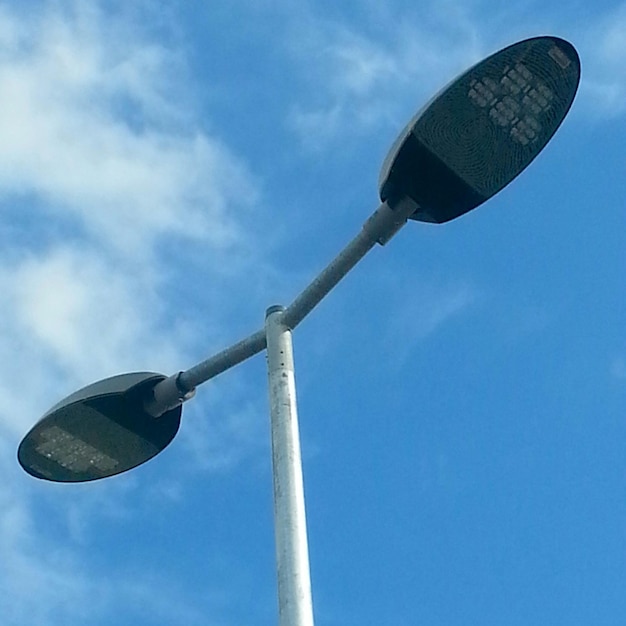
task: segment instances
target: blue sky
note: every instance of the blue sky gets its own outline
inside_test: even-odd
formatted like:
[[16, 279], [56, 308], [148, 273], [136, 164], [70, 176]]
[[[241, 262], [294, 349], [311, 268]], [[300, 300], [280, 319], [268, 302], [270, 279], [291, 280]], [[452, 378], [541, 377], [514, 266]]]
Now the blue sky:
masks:
[[626, 3], [614, 2], [386, 2], [227, 1], [56, 2], [0, 2], [0, 353], [0, 610], [3, 626], [98, 625], [254, 626], [277, 623], [265, 358], [260, 355], [206, 384], [184, 410], [181, 433], [161, 456], [131, 473], [88, 485], [57, 485], [34, 480], [19, 469], [14, 454], [21, 438], [49, 407], [77, 388], [117, 372], [149, 370], [168, 374], [188, 367], [261, 328], [267, 306], [290, 301], [351, 238], [377, 204], [377, 175], [386, 151], [408, 119], [437, 89], [480, 58], [524, 37], [550, 33], [571, 40], [581, 55], [584, 76], [572, 111], [550, 145], [516, 181], [478, 210], [444, 226], [410, 223], [388, 246], [373, 251], [294, 333], [315, 616], [318, 626], [509, 624], [615, 625], [626, 612], [626, 406], [625, 259]]

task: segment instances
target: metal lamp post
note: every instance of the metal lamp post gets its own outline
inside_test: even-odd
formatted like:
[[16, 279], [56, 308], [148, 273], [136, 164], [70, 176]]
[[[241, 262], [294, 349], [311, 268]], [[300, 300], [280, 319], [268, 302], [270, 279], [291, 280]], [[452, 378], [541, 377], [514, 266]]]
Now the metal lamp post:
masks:
[[18, 448], [18, 461], [31, 476], [56, 482], [84, 482], [112, 476], [136, 467], [154, 457], [172, 441], [179, 428], [183, 403], [194, 395], [197, 386], [267, 348], [271, 423], [279, 616], [280, 626], [313, 626], [313, 616], [291, 332], [373, 246], [386, 244], [410, 219], [440, 224], [466, 213], [492, 197], [525, 169], [551, 139], [572, 105], [580, 78], [580, 62], [573, 45], [557, 37], [544, 36], [521, 41], [488, 57], [456, 78], [413, 118], [395, 142], [383, 164], [379, 184], [381, 204], [363, 226], [360, 232], [288, 307], [274, 306], [267, 310], [264, 328], [190, 369], [171, 376], [148, 372], [124, 374], [93, 383], [69, 396], [50, 409], [25, 437]]

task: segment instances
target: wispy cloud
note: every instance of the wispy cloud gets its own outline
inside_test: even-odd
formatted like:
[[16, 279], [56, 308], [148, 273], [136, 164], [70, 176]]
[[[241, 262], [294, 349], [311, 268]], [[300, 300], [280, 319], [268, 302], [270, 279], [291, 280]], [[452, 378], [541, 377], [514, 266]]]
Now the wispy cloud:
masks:
[[[206, 400], [197, 402], [189, 413], [190, 419], [185, 423], [186, 428], [181, 432], [178, 443], [189, 458], [193, 459], [193, 471], [223, 472], [231, 470], [244, 460], [252, 456], [267, 459], [269, 441], [266, 430], [267, 426], [267, 408], [266, 390], [260, 386], [252, 391], [236, 379], [223, 382], [219, 390], [213, 387]], [[242, 405], [240, 401], [233, 403], [232, 398], [256, 398]]]
[[129, 27], [118, 29], [119, 21], [107, 18], [96, 8], [87, 9], [79, 2], [70, 17], [47, 10], [26, 22], [5, 12], [0, 13], [0, 98], [4, 104], [0, 123], [0, 187], [4, 196], [3, 213], [10, 212], [14, 197], [26, 193], [37, 196], [45, 205], [47, 214], [72, 219], [78, 229], [119, 254], [147, 252], [156, 237], [166, 234], [198, 239], [217, 247], [237, 242], [237, 225], [225, 209], [239, 198], [255, 198], [255, 190], [248, 172], [218, 140], [209, 136], [184, 114], [187, 97], [184, 82], [176, 85], [174, 77], [181, 72], [179, 57], [156, 43], [142, 41], [142, 31], [128, 33]]
[[[372, 28], [367, 31], [354, 29], [349, 20], [336, 21], [310, 16], [306, 22], [306, 29], [294, 27], [294, 53], [306, 66], [311, 82], [308, 99], [292, 110], [290, 124], [308, 148], [324, 148], [333, 138], [394, 121], [399, 111], [403, 112], [407, 97], [415, 98], [416, 93], [426, 96], [466, 65], [479, 58], [482, 49], [477, 30], [461, 8], [448, 2], [411, 19], [398, 20], [397, 10], [372, 6], [367, 10]], [[433, 35], [432, 21], [438, 21], [437, 36]]]
[[[163, 323], [164, 312], [155, 292], [155, 285], [139, 272], [135, 275], [121, 272], [104, 257], [87, 248], [58, 244], [50, 249], [30, 253], [18, 262], [7, 262], [0, 272], [0, 281], [8, 306], [2, 311], [3, 332], [0, 338], [5, 354], [16, 355], [1, 365], [2, 379], [0, 386], [0, 423], [13, 431], [22, 430], [41, 410], [40, 397], [53, 398], [69, 385], [74, 387], [96, 378], [126, 369], [140, 369], [148, 363], [154, 363], [154, 367], [173, 368], [182, 355], [174, 337], [166, 336], [157, 341], [153, 336]], [[25, 382], [33, 390], [28, 394], [22, 393]]]
[[450, 326], [473, 310], [485, 297], [484, 291], [469, 278], [463, 279], [441, 276], [435, 277], [421, 276], [413, 271], [408, 273], [397, 269], [393, 273], [381, 272], [377, 274], [375, 282], [381, 301], [385, 302], [385, 309], [394, 313], [386, 317], [384, 331], [380, 334], [381, 348], [393, 351], [393, 362], [397, 368], [401, 366], [414, 356], [414, 351], [434, 336], [449, 330]]
[[26, 623], [42, 626], [52, 623], [66, 623], [89, 619], [89, 613], [98, 611], [98, 596], [76, 553], [45, 539], [48, 533], [39, 528], [32, 514], [32, 504], [26, 494], [19, 492], [15, 478], [17, 470], [10, 462], [13, 458], [6, 441], [0, 441], [0, 468], [7, 479], [0, 486], [0, 547], [3, 557], [0, 563], [0, 606], [2, 606], [3, 622], [9, 626], [20, 626]]
[[[0, 290], [5, 301], [0, 313], [0, 467], [11, 479], [0, 488], [0, 526], [1, 530], [0, 605], [6, 626], [84, 623], [104, 617], [120, 602], [131, 609], [158, 585], [162, 602], [152, 604], [151, 623], [198, 623], [203, 615], [190, 604], [180, 608], [185, 593], [168, 582], [121, 572], [118, 581], [107, 580], [84, 564], [85, 518], [136, 510], [135, 482], [103, 489], [96, 505], [79, 490], [58, 497], [66, 501], [63, 549], [41, 525], [40, 517], [24, 476], [19, 476], [14, 451], [25, 430], [59, 397], [93, 380], [125, 370], [154, 369], [168, 373], [186, 364], [198, 318], [189, 311], [183, 321], [171, 318], [170, 298], [180, 299], [189, 268], [168, 263], [172, 249], [179, 247], [195, 268], [202, 266], [205, 293], [220, 292], [220, 275], [257, 267], [248, 243], [253, 238], [243, 219], [258, 206], [259, 188], [247, 166], [194, 115], [193, 96], [187, 89], [185, 60], [130, 16], [113, 16], [103, 3], [43, 3], [32, 13], [0, 7], [0, 244]], [[236, 462], [253, 442], [242, 417], [210, 451], [216, 463]], [[178, 485], [171, 482], [158, 487], [171, 498], [177, 498]], [[240, 262], [227, 265], [219, 261], [225, 253]], [[218, 334], [209, 323], [204, 338]], [[190, 454], [185, 462], [200, 463]]]
[[[206, 606], [202, 606], [166, 574], [138, 568], [134, 570], [125, 560], [116, 564], [113, 576], [110, 569], [106, 573], [90, 555], [90, 544], [79, 546], [73, 537], [54, 530], [54, 523], [48, 520], [47, 528], [41, 526], [41, 520], [33, 515], [34, 505], [17, 487], [16, 468], [9, 465], [6, 442], [0, 442], [0, 468], [7, 479], [0, 486], [0, 548], [2, 555], [0, 562], [0, 605], [2, 609], [2, 623], [7, 626], [102, 623], [107, 620], [115, 622], [121, 612], [144, 623], [159, 624], [206, 624]], [[63, 503], [76, 509], [76, 498], [65, 494], [56, 496]], [[219, 590], [208, 589], [205, 600], [213, 595], [219, 596]], [[91, 524], [97, 511], [91, 511]]]
[[[18, 371], [29, 371], [32, 385], [46, 396], [55, 385], [45, 384], [47, 378], [75, 383], [151, 362], [156, 367], [181, 363], [193, 328], [193, 314], [184, 326], [169, 319], [163, 294], [184, 280], [183, 269], [170, 267], [166, 255], [185, 241], [203, 251], [205, 279], [218, 276], [226, 265], [215, 262], [226, 249], [232, 258], [250, 256], [246, 246], [249, 233], [237, 217], [254, 207], [259, 192], [247, 166], [189, 115], [183, 61], [178, 54], [155, 42], [138, 24], [106, 14], [98, 5], [75, 2], [61, 10], [57, 4], [44, 4], [36, 15], [21, 16], [4, 8], [0, 12], [0, 136], [0, 213], [3, 223], [0, 280], [8, 305], [2, 310], [2, 353], [16, 357], [3, 360], [2, 422], [14, 429], [22, 418], [8, 409], [20, 389]], [[165, 327], [172, 331], [164, 335], [157, 330]], [[36, 404], [37, 392], [27, 400]]]
[[477, 288], [465, 283], [443, 285], [423, 284], [418, 293], [407, 299], [397, 311], [390, 323], [389, 333], [394, 345], [400, 345], [405, 354], [401, 354], [401, 360], [409, 357], [409, 353], [420, 343], [437, 331], [454, 317], [467, 310], [478, 298]]
[[587, 103], [586, 111], [597, 115], [621, 115], [626, 109], [626, 72], [623, 60], [626, 54], [626, 7], [623, 3], [597, 11], [581, 30], [581, 17], [572, 12], [570, 22], [562, 17], [553, 27], [522, 10], [503, 9], [486, 16], [482, 7], [449, 1], [403, 12], [404, 19], [398, 19], [399, 7], [391, 5], [384, 7], [371, 3], [365, 4], [366, 21], [360, 20], [358, 31], [349, 20], [320, 18], [311, 9], [306, 21], [293, 28], [294, 52], [306, 69], [309, 82], [306, 99], [292, 108], [289, 122], [304, 146], [315, 151], [326, 149], [335, 142], [378, 125], [397, 125], [454, 76], [485, 55], [519, 39], [553, 31], [555, 35], [570, 36], [581, 52], [584, 71], [580, 97]]

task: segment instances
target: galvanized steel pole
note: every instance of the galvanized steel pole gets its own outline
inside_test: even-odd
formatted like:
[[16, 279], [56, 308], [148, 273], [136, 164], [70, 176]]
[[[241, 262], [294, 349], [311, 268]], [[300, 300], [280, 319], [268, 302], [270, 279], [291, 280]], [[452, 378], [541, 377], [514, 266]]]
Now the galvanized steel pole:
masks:
[[266, 326], [271, 428], [273, 476], [279, 619], [279, 626], [313, 626], [313, 616], [302, 468], [297, 412], [293, 354], [291, 331], [283, 322], [284, 306], [269, 307], [266, 316]]

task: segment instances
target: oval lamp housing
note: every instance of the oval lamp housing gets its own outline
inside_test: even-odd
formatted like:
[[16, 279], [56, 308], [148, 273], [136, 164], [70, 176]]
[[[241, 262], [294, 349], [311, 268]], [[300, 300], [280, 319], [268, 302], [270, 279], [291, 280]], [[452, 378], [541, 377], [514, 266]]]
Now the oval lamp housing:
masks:
[[167, 377], [152, 372], [138, 372], [115, 376], [92, 384], [70, 395], [50, 409], [23, 439], [18, 449], [18, 460], [25, 471], [37, 478], [58, 482], [84, 482], [109, 477], [129, 470], [153, 458], [171, 442], [179, 429], [182, 406], [175, 407], [157, 419], [145, 411], [144, 404], [154, 386]]
[[575, 48], [568, 42], [557, 37], [543, 36], [518, 42], [486, 58], [459, 76], [435, 96], [411, 121], [394, 143], [383, 164], [379, 180], [380, 199], [393, 207], [407, 195], [421, 207], [410, 217], [425, 222], [442, 223], [456, 218], [481, 204], [501, 190], [525, 169], [546, 145], [559, 127], [572, 105], [580, 80], [580, 60]]

